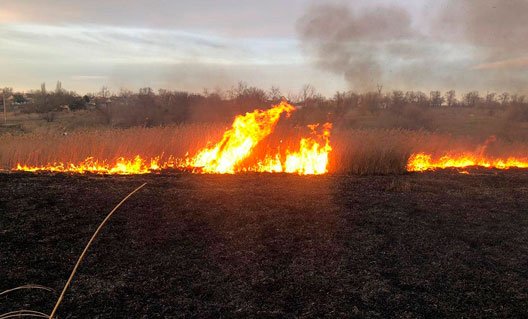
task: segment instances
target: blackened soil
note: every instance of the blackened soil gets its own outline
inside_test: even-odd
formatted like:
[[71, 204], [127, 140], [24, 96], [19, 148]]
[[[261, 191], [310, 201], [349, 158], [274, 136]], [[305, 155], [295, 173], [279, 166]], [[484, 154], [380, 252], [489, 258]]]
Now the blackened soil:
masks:
[[232, 176], [190, 175], [116, 177], [16, 174], [0, 174], [0, 291], [29, 283], [52, 287], [56, 293], [33, 290], [19, 291], [0, 296], [0, 313], [20, 309], [32, 309], [49, 313], [79, 254], [99, 223], [120, 200], [143, 182], [149, 183], [119, 209], [96, 241], [78, 272], [59, 310], [60, 318], [266, 317], [377, 317], [381, 318], [482, 317], [526, 317], [528, 307], [528, 172], [476, 172], [470, 175], [442, 172], [396, 176], [336, 176], [310, 177], [253, 174]]

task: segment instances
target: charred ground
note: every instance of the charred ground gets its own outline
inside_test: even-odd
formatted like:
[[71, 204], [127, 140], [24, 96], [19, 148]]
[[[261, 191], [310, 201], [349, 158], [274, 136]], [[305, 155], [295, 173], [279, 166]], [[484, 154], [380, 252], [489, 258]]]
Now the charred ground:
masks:
[[[0, 174], [0, 291], [28, 283], [45, 285], [60, 291], [84, 245], [107, 213], [123, 197], [143, 182], [149, 183], [118, 211], [91, 249], [59, 311], [61, 318], [210, 317], [338, 317], [352, 314], [364, 317], [504, 317], [525, 315], [528, 304], [528, 173], [516, 171], [499, 172], [475, 171], [468, 175], [446, 171], [398, 176], [329, 176], [309, 177], [255, 174], [227, 176], [181, 174], [121, 177], [15, 174]], [[46, 292], [21, 291], [0, 297], [0, 313], [23, 308], [49, 312], [57, 295]]]

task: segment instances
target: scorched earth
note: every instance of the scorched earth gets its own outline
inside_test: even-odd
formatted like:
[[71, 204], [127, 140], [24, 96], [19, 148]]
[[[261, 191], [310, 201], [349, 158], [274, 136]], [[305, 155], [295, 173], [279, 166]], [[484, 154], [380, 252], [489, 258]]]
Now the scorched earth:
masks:
[[0, 296], [0, 313], [25, 308], [49, 313], [80, 252], [99, 223], [119, 200], [144, 181], [149, 184], [121, 207], [96, 241], [78, 272], [58, 312], [62, 318], [242, 317], [342, 317], [346, 316], [377, 317], [522, 317], [528, 308], [528, 174], [518, 170], [473, 170], [469, 176], [449, 171], [414, 173], [401, 176], [303, 176], [284, 174], [197, 175], [193, 174], [120, 176], [109, 176], [15, 173], [0, 175], [0, 290], [31, 283], [52, 287], [56, 293], [28, 289]]

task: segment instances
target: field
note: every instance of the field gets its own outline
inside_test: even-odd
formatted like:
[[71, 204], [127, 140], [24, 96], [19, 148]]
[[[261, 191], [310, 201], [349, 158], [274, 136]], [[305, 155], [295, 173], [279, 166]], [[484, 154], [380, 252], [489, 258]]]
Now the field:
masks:
[[130, 176], [125, 177], [14, 174], [0, 174], [0, 290], [30, 283], [52, 287], [56, 293], [32, 290], [18, 291], [0, 297], [0, 313], [23, 308], [49, 312], [84, 245], [107, 213], [123, 197], [143, 182], [149, 183], [121, 207], [90, 250], [59, 310], [60, 318], [250, 317], [379, 317], [427, 318], [436, 317], [523, 317], [528, 306], [528, 173], [521, 171], [502, 171], [474, 170], [469, 176], [450, 171], [406, 174], [397, 176], [364, 176], [327, 175], [315, 177], [276, 174], [206, 175], [183, 174]]
[[[139, 127], [124, 129], [99, 129], [79, 130], [65, 135], [54, 131], [42, 133], [12, 134], [0, 135], [0, 169], [8, 170], [16, 167], [17, 163], [29, 165], [43, 165], [56, 162], [79, 163], [89, 157], [114, 162], [116, 158], [123, 157], [133, 159], [137, 154], [146, 159], [161, 156], [165, 159], [170, 156], [181, 158], [194, 154], [203, 147], [218, 142], [229, 124], [215, 123], [201, 123], [149, 128]], [[486, 139], [479, 136], [455, 136], [446, 133], [401, 129], [358, 129], [337, 127], [332, 131], [330, 140], [333, 149], [329, 157], [328, 171], [333, 173], [372, 174], [398, 174], [406, 172], [406, 167], [410, 155], [417, 152], [426, 152], [440, 157], [447, 151], [453, 152], [462, 151], [481, 153], [484, 148], [485, 153], [495, 157], [525, 156], [527, 149], [525, 141], [511, 141], [499, 139], [483, 148]], [[255, 149], [254, 154], [281, 146], [283, 150], [287, 148], [295, 149], [306, 128], [279, 125], [276, 130]]]

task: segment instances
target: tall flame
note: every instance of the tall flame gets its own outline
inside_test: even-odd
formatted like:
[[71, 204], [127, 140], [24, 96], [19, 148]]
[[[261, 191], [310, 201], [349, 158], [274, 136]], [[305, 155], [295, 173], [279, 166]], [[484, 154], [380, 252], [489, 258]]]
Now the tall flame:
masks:
[[[328, 172], [327, 168], [328, 164], [328, 157], [329, 153], [332, 149], [329, 141], [330, 135], [330, 131], [332, 127], [331, 123], [325, 123], [323, 126], [323, 131], [322, 138], [324, 141], [324, 145], [320, 145], [314, 138], [302, 138], [300, 142], [300, 149], [298, 152], [288, 153], [285, 164], [285, 172], [290, 173], [297, 173], [302, 175], [306, 174], [313, 175], [323, 174]], [[317, 125], [310, 125], [313, 135], [317, 136], [316, 131]]]
[[206, 148], [198, 152], [198, 154], [189, 161], [189, 166], [202, 168], [203, 172], [210, 173], [235, 173], [238, 164], [243, 160], [249, 156], [256, 145], [265, 138], [271, 134], [283, 112], [289, 114], [296, 108], [284, 101], [265, 111], [261, 110], [257, 110], [235, 118], [231, 128], [225, 132], [221, 141], [211, 148]]
[[[178, 159], [171, 157], [164, 161], [159, 157], [148, 160], [138, 155], [133, 159], [118, 158], [112, 163], [95, 159], [90, 157], [80, 163], [62, 162], [57, 162], [40, 166], [33, 166], [18, 164], [14, 170], [35, 172], [39, 171], [104, 174], [144, 174], [159, 171], [165, 169], [186, 169], [195, 172], [229, 174], [240, 172], [267, 172], [274, 173], [283, 172], [304, 175], [324, 174], [328, 172], [328, 156], [331, 151], [330, 140], [331, 123], [325, 123], [322, 127], [322, 133], [318, 133], [319, 124], [308, 125], [312, 132], [311, 136], [300, 139], [299, 148], [295, 150], [286, 149], [285, 157], [278, 149], [267, 154], [259, 161], [253, 153], [256, 146], [273, 132], [283, 112], [288, 116], [294, 111], [295, 107], [284, 101], [267, 110], [257, 110], [236, 117], [230, 129], [224, 132], [222, 139], [212, 147], [206, 147], [197, 152], [194, 156], [184, 159]], [[249, 158], [254, 159], [253, 164], [249, 164], [244, 161]]]

